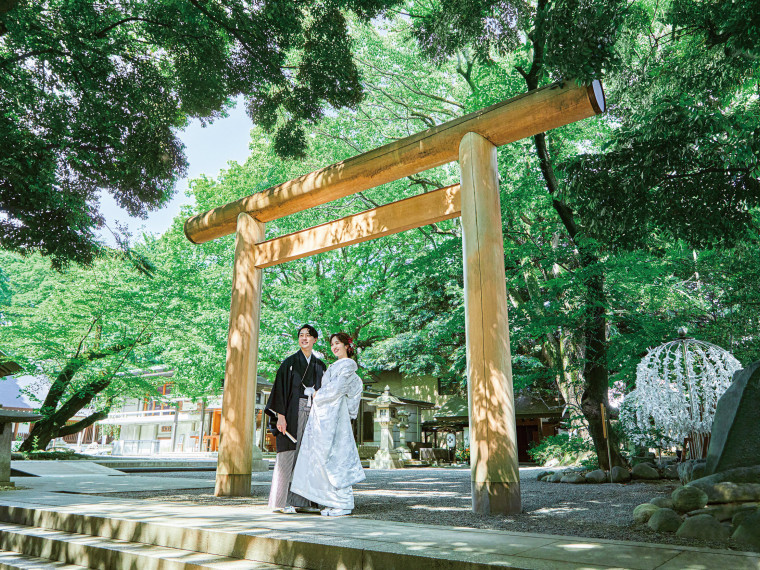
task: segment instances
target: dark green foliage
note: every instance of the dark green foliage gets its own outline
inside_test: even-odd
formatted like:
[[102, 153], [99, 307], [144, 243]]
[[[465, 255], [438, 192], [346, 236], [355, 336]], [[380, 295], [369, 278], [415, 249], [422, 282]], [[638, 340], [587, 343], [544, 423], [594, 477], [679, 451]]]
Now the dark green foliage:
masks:
[[571, 436], [568, 434], [564, 433], [553, 436], [549, 436], [544, 438], [539, 442], [529, 448], [527, 452], [535, 462], [542, 465], [553, 459], [561, 460], [567, 456], [575, 457], [585, 452], [592, 451], [593, 449], [589, 442], [578, 436]]
[[[24, 253], [41, 252], [59, 269], [72, 261], [88, 265], [101, 250], [93, 231], [103, 223], [97, 208], [99, 190], [106, 189], [131, 216], [142, 216], [166, 203], [173, 196], [175, 180], [185, 173], [186, 161], [176, 133], [192, 116], [210, 121], [223, 114], [232, 96], [246, 95], [251, 118], [268, 128], [277, 130], [277, 151], [283, 156], [303, 156], [306, 148], [302, 123], [319, 121], [325, 108], [356, 107], [364, 94], [353, 59], [342, 2], [330, 1], [318, 4], [271, 1], [256, 4], [244, 1], [167, 0], [97, 3], [90, 0], [7, 0], [0, 11], [0, 220], [0, 247]], [[356, 0], [347, 4], [363, 19], [375, 18], [392, 0]]]
[[617, 130], [605, 154], [586, 155], [568, 165], [568, 179], [573, 205], [585, 221], [585, 230], [611, 248], [645, 248], [654, 235], [658, 240], [682, 239], [694, 247], [729, 246], [744, 238], [753, 224], [752, 209], [760, 205], [760, 183], [757, 170], [760, 159], [760, 127], [746, 119], [760, 112], [757, 102], [725, 110], [717, 101], [710, 105], [702, 96], [692, 98], [682, 93], [678, 100], [664, 100], [629, 115], [622, 129]]
[[719, 47], [723, 49], [727, 57], [744, 57], [756, 59], [760, 54], [760, 2], [756, 0], [734, 0], [730, 2], [719, 0], [711, 0], [704, 2], [696, 2], [692, 0], [674, 0], [671, 5], [670, 18], [676, 29], [701, 34], [708, 48]]
[[520, 43], [519, 31], [530, 15], [531, 7], [529, 3], [521, 1], [505, 2], [489, 0], [442, 0], [431, 10], [418, 16], [413, 22], [415, 33], [423, 50], [434, 59], [440, 61], [464, 48], [472, 46], [483, 61], [488, 61], [492, 51], [503, 55]]
[[444, 0], [435, 7], [414, 20], [414, 32], [425, 52], [436, 60], [441, 60], [466, 48], [472, 48], [482, 62], [491, 61], [492, 56], [503, 55], [521, 47], [521, 32], [527, 32], [526, 50], [539, 49], [548, 72], [554, 77], [587, 80], [600, 77], [620, 63], [614, 49], [622, 23], [630, 15], [628, 3], [622, 0], [541, 0], [535, 5], [517, 0], [508, 2], [488, 0], [474, 2], [465, 0]]

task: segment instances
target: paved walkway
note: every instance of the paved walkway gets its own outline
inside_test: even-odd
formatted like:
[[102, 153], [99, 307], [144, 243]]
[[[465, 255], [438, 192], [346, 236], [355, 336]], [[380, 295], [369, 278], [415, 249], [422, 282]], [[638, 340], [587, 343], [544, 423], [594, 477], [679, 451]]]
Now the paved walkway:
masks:
[[[127, 483], [132, 491], [207, 487], [208, 483], [197, 479], [131, 476], [127, 478], [92, 475], [73, 477], [40, 477], [16, 478], [16, 484], [28, 489], [0, 492], [0, 506], [42, 509], [60, 516], [70, 514], [109, 518], [134, 524], [149, 523], [191, 536], [203, 531], [214, 531], [216, 537], [229, 535], [231, 539], [270, 539], [282, 555], [293, 550], [293, 544], [307, 544], [326, 552], [361, 552], [364, 556], [388, 558], [395, 555], [419, 557], [420, 568], [463, 568], [474, 563], [529, 569], [568, 569], [625, 568], [647, 570], [715, 569], [724, 570], [760, 570], [760, 554], [686, 547], [500, 531], [393, 522], [346, 517], [328, 518], [311, 515], [286, 515], [269, 513], [262, 507], [209, 507], [86, 495], [93, 492], [124, 491]], [[301, 566], [295, 558], [290, 564]]]

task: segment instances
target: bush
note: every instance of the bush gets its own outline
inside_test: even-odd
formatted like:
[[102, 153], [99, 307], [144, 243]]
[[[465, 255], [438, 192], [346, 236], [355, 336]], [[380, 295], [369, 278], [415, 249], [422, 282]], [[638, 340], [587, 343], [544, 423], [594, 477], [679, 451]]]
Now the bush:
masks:
[[567, 434], [557, 434], [559, 435], [545, 437], [539, 442], [531, 447], [527, 452], [535, 462], [544, 465], [552, 459], [556, 459], [563, 464], [573, 463], [582, 454], [589, 452], [593, 452], [593, 445], [577, 435], [572, 437]]
[[89, 459], [88, 456], [76, 453], [72, 450], [68, 449], [56, 449], [58, 450], [44, 451], [20, 452], [13, 452], [11, 456], [12, 460], [67, 460]]
[[464, 448], [458, 448], [455, 452], [455, 458], [456, 462], [461, 463], [470, 463], [470, 450], [469, 446]]
[[590, 471], [600, 469], [599, 460], [598, 462], [598, 457], [595, 453], [590, 456], [580, 461], [581, 466], [582, 466]]

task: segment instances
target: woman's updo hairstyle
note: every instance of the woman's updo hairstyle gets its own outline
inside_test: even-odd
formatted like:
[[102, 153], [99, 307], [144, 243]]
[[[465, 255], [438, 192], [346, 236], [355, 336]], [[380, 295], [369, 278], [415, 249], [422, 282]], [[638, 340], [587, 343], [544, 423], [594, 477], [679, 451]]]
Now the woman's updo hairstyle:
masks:
[[353, 340], [347, 333], [343, 332], [338, 332], [330, 335], [329, 342], [330, 340], [330, 344], [335, 336], [338, 340], [346, 346], [347, 353], [348, 357], [352, 357], [356, 354], [356, 350], [353, 344]]

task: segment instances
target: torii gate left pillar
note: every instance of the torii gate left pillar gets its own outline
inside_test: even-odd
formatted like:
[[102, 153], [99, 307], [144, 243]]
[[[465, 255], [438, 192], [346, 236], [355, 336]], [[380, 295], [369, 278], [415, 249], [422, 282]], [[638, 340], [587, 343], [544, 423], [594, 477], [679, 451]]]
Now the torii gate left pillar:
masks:
[[262, 285], [262, 270], [256, 268], [254, 256], [254, 244], [264, 241], [264, 225], [244, 212], [238, 215], [235, 249], [229, 331], [226, 361], [218, 460], [215, 490], [215, 496], [251, 496], [251, 470], [268, 470], [268, 464], [262, 460], [261, 452], [255, 444], [256, 383]]

